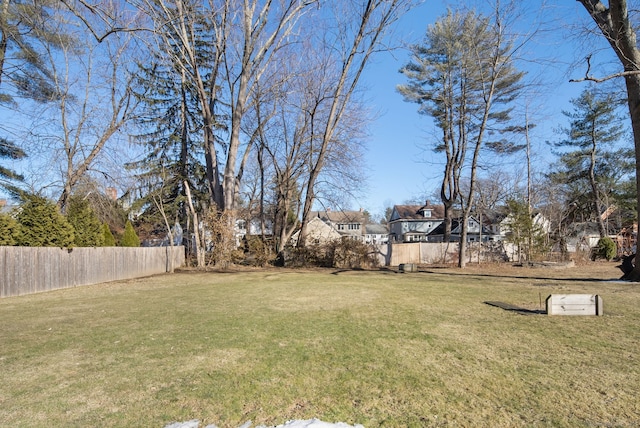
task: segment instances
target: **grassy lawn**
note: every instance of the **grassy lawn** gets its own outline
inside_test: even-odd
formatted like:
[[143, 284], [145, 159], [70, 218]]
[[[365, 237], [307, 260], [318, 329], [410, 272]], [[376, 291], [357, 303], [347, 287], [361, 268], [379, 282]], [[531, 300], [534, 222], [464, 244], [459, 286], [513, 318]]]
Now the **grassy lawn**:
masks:
[[[249, 420], [256, 424], [277, 425], [291, 419], [318, 418], [328, 422], [360, 423], [366, 427], [481, 426], [502, 427], [525, 426], [639, 426], [640, 415], [640, 284], [594, 281], [619, 277], [613, 264], [600, 264], [563, 270], [501, 268], [488, 270], [427, 269], [418, 273], [272, 270], [229, 273], [183, 273], [65, 290], [0, 300], [0, 425], [15, 427], [163, 427], [171, 422], [195, 419], [222, 427], [236, 427]], [[484, 304], [486, 300], [501, 301], [536, 310], [550, 293], [599, 293], [604, 299], [605, 317], [553, 317], [542, 315], [521, 315]]]

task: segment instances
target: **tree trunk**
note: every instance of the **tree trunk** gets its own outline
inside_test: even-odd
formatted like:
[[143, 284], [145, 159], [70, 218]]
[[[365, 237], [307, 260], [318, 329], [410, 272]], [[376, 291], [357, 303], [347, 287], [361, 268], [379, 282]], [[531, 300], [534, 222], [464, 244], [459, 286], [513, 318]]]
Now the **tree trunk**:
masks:
[[[636, 166], [636, 177], [637, 209], [640, 213], [640, 52], [636, 44], [636, 36], [628, 16], [627, 0], [610, 0], [608, 9], [600, 0], [578, 0], [587, 10], [618, 57], [624, 69], [624, 75], [627, 93], [628, 105], [634, 139]], [[625, 279], [640, 282], [640, 251], [636, 251], [635, 265], [633, 271], [627, 275]]]
[[592, 191], [592, 201], [594, 208], [594, 213], [598, 227], [600, 238], [606, 237], [607, 233], [602, 216], [601, 206], [598, 188], [595, 175], [596, 153], [595, 143], [594, 143], [591, 150], [589, 172], [589, 180]]
[[[636, 177], [637, 207], [637, 212], [640, 212], [640, 75], [634, 75], [625, 77], [628, 96], [628, 104], [631, 117], [634, 140], [636, 163]], [[625, 278], [633, 281], [640, 282], [640, 251], [636, 251], [636, 256], [634, 270]], [[637, 240], [636, 245], [637, 248]]]

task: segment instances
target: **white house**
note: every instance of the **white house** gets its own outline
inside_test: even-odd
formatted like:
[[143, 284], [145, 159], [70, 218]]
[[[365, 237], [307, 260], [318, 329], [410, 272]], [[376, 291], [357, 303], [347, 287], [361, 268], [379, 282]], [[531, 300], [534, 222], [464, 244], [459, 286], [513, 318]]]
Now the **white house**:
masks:
[[367, 244], [386, 244], [388, 241], [389, 234], [386, 226], [382, 224], [365, 224], [365, 232], [363, 236], [363, 242]]

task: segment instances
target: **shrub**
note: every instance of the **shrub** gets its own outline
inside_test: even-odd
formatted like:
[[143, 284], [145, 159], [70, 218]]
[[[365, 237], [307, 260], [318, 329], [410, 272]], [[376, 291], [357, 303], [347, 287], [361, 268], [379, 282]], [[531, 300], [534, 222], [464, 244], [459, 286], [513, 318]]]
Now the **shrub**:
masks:
[[242, 252], [237, 250], [236, 240], [232, 223], [235, 218], [235, 213], [231, 211], [225, 211], [221, 212], [212, 207], [204, 217], [204, 223], [206, 228], [210, 233], [208, 245], [211, 249], [210, 256], [210, 262], [215, 266], [225, 268], [232, 264], [242, 260]]
[[312, 266], [319, 267], [352, 268], [358, 268], [373, 267], [377, 265], [377, 259], [370, 246], [358, 240], [344, 238], [334, 240], [324, 244], [310, 244], [302, 248], [293, 248], [287, 251], [285, 255], [285, 265], [293, 267], [308, 267]]
[[246, 252], [245, 261], [249, 264], [256, 266], [264, 266], [270, 262], [273, 261], [274, 257], [271, 246], [263, 240], [261, 236], [246, 236]]
[[338, 268], [358, 268], [373, 267], [377, 265], [377, 259], [373, 256], [371, 247], [368, 245], [358, 240], [346, 238], [334, 241], [332, 251], [332, 266]]
[[130, 221], [127, 220], [122, 238], [120, 244], [124, 247], [140, 247], [140, 242], [139, 238], [134, 229]]
[[25, 197], [25, 201], [21, 207], [16, 217], [17, 222], [20, 224], [20, 232], [16, 240], [17, 245], [25, 246], [66, 247], [72, 246], [74, 242], [74, 232], [73, 227], [59, 211], [56, 205], [45, 198], [38, 196], [31, 195]]
[[296, 247], [287, 248], [283, 253], [283, 265], [290, 267], [308, 267], [312, 266], [319, 267], [332, 267], [332, 244], [322, 244], [312, 243], [300, 248]]
[[116, 246], [116, 242], [108, 224], [107, 223], [103, 223], [102, 227], [103, 239], [103, 245], [107, 247], [109, 247]]
[[67, 208], [67, 221], [73, 226], [75, 239], [74, 244], [80, 247], [95, 247], [104, 245], [104, 233], [100, 221], [86, 199], [81, 198], [77, 196], [73, 196], [69, 201]]
[[604, 237], [599, 239], [597, 246], [593, 249], [592, 256], [592, 260], [599, 258], [605, 259], [609, 261], [613, 259], [617, 254], [617, 247], [614, 241], [609, 237]]
[[19, 225], [10, 215], [6, 214], [0, 213], [0, 246], [11, 246], [16, 245], [16, 238], [19, 234]]

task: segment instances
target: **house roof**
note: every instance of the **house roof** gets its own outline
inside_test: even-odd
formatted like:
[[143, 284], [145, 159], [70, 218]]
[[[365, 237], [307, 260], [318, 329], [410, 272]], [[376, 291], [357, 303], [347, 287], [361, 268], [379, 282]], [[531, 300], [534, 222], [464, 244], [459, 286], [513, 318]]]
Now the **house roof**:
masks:
[[326, 222], [330, 222], [335, 224], [348, 223], [360, 223], [362, 224], [367, 222], [366, 215], [364, 211], [337, 211], [328, 210], [324, 211], [311, 211], [311, 217], [317, 217], [321, 219]]
[[[437, 236], [444, 235], [445, 223], [439, 224], [436, 228], [429, 232], [428, 235], [433, 236]], [[452, 218], [451, 231], [454, 232], [459, 233], [461, 218]], [[488, 230], [483, 224], [482, 229], [482, 234], [486, 234], [488, 235], [492, 233]], [[474, 216], [470, 218], [477, 222], [477, 218], [476, 220]]]
[[428, 219], [431, 220], [444, 218], [444, 205], [431, 205], [428, 200], [425, 205], [394, 205], [394, 213], [392, 216], [391, 221], [402, 219], [403, 220], [424, 220], [428, 218], [423, 215], [424, 210], [431, 210], [432, 214]]
[[369, 224], [365, 225], [365, 233], [368, 234], [374, 234], [383, 235], [388, 234], [388, 230], [386, 226], [382, 224]]

